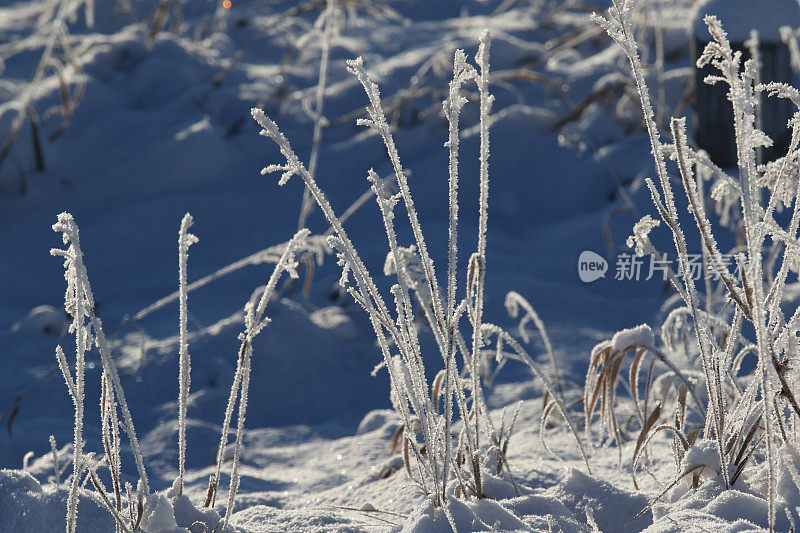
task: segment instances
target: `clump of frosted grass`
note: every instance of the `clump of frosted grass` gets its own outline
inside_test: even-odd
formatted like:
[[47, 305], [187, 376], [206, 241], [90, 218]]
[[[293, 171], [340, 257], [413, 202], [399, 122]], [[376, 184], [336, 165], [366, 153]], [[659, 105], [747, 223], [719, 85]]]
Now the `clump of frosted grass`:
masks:
[[[85, 364], [85, 354], [94, 344], [100, 353], [102, 368], [102, 387], [104, 404], [100, 406], [103, 419], [103, 442], [109, 451], [107, 459], [113, 477], [118, 480], [119, 472], [115, 470], [115, 460], [119, 455], [120, 440], [117, 435], [111, 437], [105, 418], [113, 408], [112, 417], [117, 420], [117, 404], [122, 413], [123, 427], [129, 438], [139, 476], [139, 497], [148, 495], [150, 490], [141, 450], [122, 385], [100, 319], [94, 314], [95, 304], [80, 245], [78, 226], [70, 213], [62, 213], [53, 227], [54, 231], [61, 233], [66, 249], [51, 249], [51, 254], [64, 258], [65, 276], [67, 283], [65, 298], [65, 308], [72, 318], [69, 331], [76, 336], [76, 362], [74, 374], [70, 369], [63, 351], [59, 345], [56, 349], [56, 356], [68, 390], [75, 405], [75, 425], [73, 449], [73, 471], [68, 499], [66, 527], [67, 533], [74, 533], [76, 526], [78, 493], [80, 489], [80, 480], [84, 470], [88, 468], [99, 492], [104, 493], [97, 482], [91, 467], [82, 452], [83, 446]], [[113, 513], [117, 513], [119, 506], [110, 503], [106, 506]], [[121, 524], [119, 515], [115, 514], [116, 523]], [[143, 507], [140, 500], [138, 507], [141, 513]], [[121, 493], [117, 487], [118, 500]]]
[[[78, 499], [86, 481], [90, 481], [96, 490], [87, 494], [108, 510], [114, 518], [117, 533], [139, 531], [164, 508], [163, 495], [152, 494], [145, 468], [143, 456], [120, 378], [100, 319], [94, 313], [95, 304], [80, 245], [78, 227], [70, 213], [61, 213], [53, 230], [62, 234], [66, 249], [52, 249], [51, 254], [63, 257], [67, 284], [64, 306], [73, 319], [69, 331], [76, 335], [75, 369], [71, 369], [61, 345], [56, 347], [56, 359], [75, 407], [74, 437], [72, 462], [73, 468], [67, 500], [66, 532], [76, 532]], [[238, 408], [236, 433], [226, 514], [217, 525], [224, 532], [234, 508], [239, 480], [238, 470], [242, 446], [249, 385], [253, 341], [269, 322], [266, 312], [267, 305], [274, 294], [278, 282], [284, 273], [297, 278], [295, 254], [299, 251], [313, 252], [319, 245], [305, 243], [310, 231], [303, 229], [283, 245], [272, 274], [257, 303], [248, 303], [245, 307], [245, 331], [239, 335], [241, 343], [236, 371], [224, 417], [215, 473], [209, 485], [206, 506], [213, 506], [218, 487], [234, 410]], [[187, 267], [189, 246], [197, 241], [197, 237], [187, 231], [194, 221], [188, 213], [182, 221], [178, 239], [179, 279], [179, 403], [178, 422], [179, 474], [168, 496], [181, 496], [185, 472], [186, 422], [190, 377], [190, 363], [187, 334], [188, 298]], [[102, 443], [105, 455], [96, 460], [93, 453], [84, 453], [84, 408], [86, 355], [94, 345], [99, 349], [102, 365], [100, 406]], [[139, 478], [136, 489], [122, 479], [120, 424], [127, 435], [132, 449]], [[58, 484], [61, 472], [54, 438], [50, 438], [54, 467], [54, 483]], [[107, 488], [98, 474], [100, 465], [107, 466], [113, 486]]]
[[[676, 476], [669, 488], [690, 474], [698, 485], [703, 467], [717, 471], [726, 489], [734, 486], [747, 463], [756, 463], [756, 448], [763, 453], [769, 528], [774, 531], [777, 508], [777, 446], [796, 444], [800, 409], [796, 397], [798, 389], [788, 370], [797, 353], [794, 340], [800, 328], [800, 306], [788, 319], [781, 306], [789, 271], [798, 263], [800, 215], [800, 183], [792, 176], [800, 158], [800, 113], [791, 120], [792, 140], [787, 154], [766, 165], [758, 164], [758, 150], [773, 143], [756, 125], [761, 92], [790, 100], [800, 109], [798, 90], [781, 83], [760, 84], [758, 58], [742, 62], [742, 52], [734, 51], [719, 21], [711, 15], [704, 18], [712, 38], [697, 62], [698, 69], [711, 64], [720, 74], [706, 78], [707, 84], [725, 83], [732, 106], [738, 157], [738, 176], [729, 176], [709, 163], [706, 157], [690, 148], [684, 119], [674, 118], [670, 121], [671, 145], [663, 143], [656, 124], [633, 27], [634, 0], [616, 0], [607, 17], [592, 16], [620, 46], [630, 62], [639, 93], [656, 166], [658, 181], [646, 180], [654, 206], [673, 237], [682, 273], [690, 273], [686, 240], [675, 203], [672, 183], [665, 156], [672, 155], [703, 249], [703, 262], [719, 276], [719, 290], [726, 298], [715, 298], [707, 283], [705, 294], [699, 292], [691, 276], [669, 272], [669, 279], [683, 304], [670, 313], [661, 334], [666, 354], [650, 346], [632, 345], [634, 358], [629, 379], [642, 429], [634, 456], [634, 475], [638, 455], [652, 436], [661, 431], [672, 432], [675, 442]], [[640, 411], [636, 391], [638, 368], [646, 351], [658, 357], [678, 377], [677, 406], [673, 423], [659, 423], [662, 402], [651, 411]], [[738, 205], [738, 218], [743, 225], [744, 250], [735, 256], [740, 275], [735, 277], [721, 255], [705, 205], [702, 182], [709, 173], [717, 180], [710, 196], [726, 211]], [[706, 388], [698, 409], [704, 423], [691, 431], [686, 425], [686, 392], [699, 399], [691, 384], [670, 361], [682, 351], [684, 356], [690, 353], [688, 342], [675, 344], [675, 330], [688, 327], [701, 368], [698, 378]], [[658, 223], [642, 219], [629, 243], [641, 254], [657, 253], [647, 235]], [[603, 355], [603, 376], [616, 375], [622, 363], [619, 346], [601, 345], [594, 352]], [[699, 443], [716, 450], [717, 458], [699, 463], [691, 458], [701, 455], [690, 450]], [[751, 352], [757, 356], [756, 370], [748, 376], [738, 377], [742, 359]], [[779, 224], [772, 215], [784, 208], [792, 210], [789, 223]], [[745, 323], [753, 327], [755, 342], [748, 340], [742, 330]], [[588, 375], [586, 396], [590, 400], [600, 392], [590, 392]], [[726, 214], [723, 224], [732, 220]], [[591, 413], [592, 402], [585, 407]], [[721, 299], [727, 303], [715, 306]]]
[[[443, 110], [449, 126], [446, 147], [449, 153], [448, 185], [449, 209], [447, 266], [444, 290], [440, 286], [402, 163], [381, 104], [379, 87], [372, 82], [360, 58], [349, 62], [348, 70], [359, 80], [368, 98], [367, 117], [357, 122], [376, 131], [384, 144], [397, 181], [398, 192], [389, 189], [372, 169], [366, 174], [381, 213], [389, 249], [384, 272], [397, 282], [390, 288], [392, 306], [385, 299], [337, 215], [312, 174], [300, 160], [276, 124], [259, 109], [252, 109], [253, 118], [263, 127], [261, 134], [275, 141], [286, 162], [267, 166], [261, 174], [280, 172], [279, 186], [298, 175], [332, 227], [329, 243], [338, 256], [342, 272], [340, 284], [367, 313], [389, 374], [392, 404], [403, 420], [402, 433], [396, 437], [401, 444], [407, 474], [419, 490], [438, 507], [442, 507], [455, 529], [447, 508], [451, 489], [457, 495], [483, 497], [482, 477], [489, 447], [499, 454], [497, 465], [508, 465], [503, 456], [513, 422], [496, 430], [488, 414], [482, 391], [482, 367], [490, 335], [498, 335], [498, 361], [508, 357], [523, 360], [547, 383], [547, 377], [507, 332], [483, 321], [489, 182], [489, 115], [494, 97], [489, 93], [489, 40], [487, 32], [482, 35], [474, 67], [461, 49], [454, 53], [453, 76]], [[467, 101], [460, 93], [466, 83], [476, 83], [480, 97], [480, 133], [477, 249], [466, 261], [464, 297], [459, 297], [458, 218], [460, 113]], [[419, 307], [433, 335], [444, 367], [430, 386], [426, 377], [415, 306]], [[395, 228], [397, 207], [401, 205], [413, 237], [413, 245], [401, 246]], [[463, 423], [456, 439], [452, 431], [456, 409]], [[538, 316], [528, 308], [523, 321], [532, 320], [540, 327]], [[457, 368], [456, 355], [464, 360], [465, 380]], [[472, 330], [467, 338], [462, 334], [463, 322]], [[511, 353], [499, 347], [503, 342], [514, 347]], [[511, 308], [522, 303], [512, 297]], [[566, 418], [566, 412], [559, 398], [555, 396]], [[482, 434], [488, 435], [487, 444], [482, 442]]]

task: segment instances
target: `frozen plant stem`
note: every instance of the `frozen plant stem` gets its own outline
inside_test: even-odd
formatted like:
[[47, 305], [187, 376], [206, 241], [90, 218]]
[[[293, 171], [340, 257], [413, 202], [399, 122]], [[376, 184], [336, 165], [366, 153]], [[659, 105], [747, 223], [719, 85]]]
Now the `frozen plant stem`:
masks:
[[[101, 376], [101, 398], [100, 405], [102, 438], [106, 461], [112, 480], [116, 502], [115, 511], [120, 511], [122, 506], [121, 497], [121, 485], [120, 481], [121, 471], [119, 431], [117, 413], [113, 390], [107, 375], [103, 372]], [[116, 526], [119, 533], [121, 524], [117, 522]]]
[[[753, 317], [758, 349], [759, 364], [757, 372], [761, 374], [762, 412], [766, 436], [765, 443], [768, 472], [768, 507], [770, 532], [774, 530], [775, 510], [775, 484], [776, 480], [771, 415], [773, 394], [769, 374], [772, 365], [771, 350], [767, 337], [765, 301], [763, 283], [762, 246], [764, 234], [758, 223], [760, 189], [755, 182], [756, 151], [753, 142], [755, 126], [755, 116], [752, 89], [744, 87], [746, 80], [752, 88], [753, 79], [748, 80], [748, 68], [740, 78], [738, 74], [738, 62], [732, 58], [730, 46], [718, 20], [713, 17], [706, 17], [706, 22], [712, 35], [719, 44], [724, 56], [718, 63], [726, 69], [723, 73], [730, 86], [729, 97], [733, 104], [739, 172], [742, 192], [741, 201], [744, 217], [748, 256], [747, 263], [749, 279], [753, 293]], [[716, 51], [707, 49], [700, 61], [706, 56], [708, 61]]]
[[181, 495], [183, 490], [185, 467], [186, 437], [186, 427], [187, 405], [190, 387], [191, 360], [188, 350], [187, 329], [188, 302], [187, 283], [187, 273], [188, 251], [189, 247], [198, 241], [197, 237], [188, 231], [193, 223], [193, 217], [188, 213], [182, 218], [178, 239], [179, 257], [179, 389], [178, 436], [179, 454], [179, 473], [177, 489], [177, 495]]
[[468, 282], [468, 298], [472, 295], [472, 306], [469, 314], [473, 332], [472, 345], [472, 355], [470, 367], [472, 382], [473, 408], [475, 439], [474, 444], [475, 452], [472, 457], [474, 482], [477, 498], [483, 498], [482, 483], [478, 453], [480, 449], [480, 429], [482, 396], [480, 351], [483, 345], [482, 321], [483, 317], [485, 272], [486, 268], [486, 238], [488, 215], [488, 203], [489, 115], [494, 98], [489, 92], [489, 53], [490, 44], [488, 32], [484, 31], [481, 35], [476, 61], [480, 68], [480, 74], [476, 81], [479, 89], [480, 103], [479, 203], [477, 251], [473, 254], [470, 260]]
[[206, 507], [213, 507], [219, 487], [222, 464], [224, 460], [232, 415], [238, 399], [237, 429], [231, 471], [229, 492], [226, 511], [220, 530], [224, 532], [234, 508], [239, 481], [238, 472], [248, 397], [253, 340], [271, 320], [265, 315], [267, 306], [274, 293], [278, 282], [284, 272], [288, 273], [292, 278], [297, 278], [295, 255], [309, 234], [309, 230], [301, 228], [287, 244], [283, 253], [278, 261], [258, 302], [255, 306], [248, 302], [245, 307], [245, 331], [239, 335], [241, 343], [238, 355], [237, 366], [225, 413], [214, 475], [210, 483], [206, 501]]
[[85, 336], [82, 332], [76, 336], [76, 367], [75, 374], [76, 378], [74, 382], [68, 369], [61, 346], [56, 346], [56, 354], [69, 391], [74, 403], [75, 409], [73, 450], [73, 470], [67, 504], [66, 533], [73, 533], [76, 527], [77, 511], [77, 502], [81, 470], [82, 452], [83, 439], [82, 435], [84, 412], [83, 406], [84, 394], [84, 365], [85, 347], [84, 343]]
[[[711, 410], [706, 416], [713, 416], [717, 448], [726, 489], [730, 486], [724, 440], [725, 436], [724, 421], [726, 399], [721, 386], [721, 376], [718, 353], [712, 345], [712, 338], [708, 323], [707, 314], [700, 309], [699, 297], [695, 287], [694, 281], [690, 275], [684, 275], [684, 283], [686, 287], [686, 293], [689, 297], [687, 304], [691, 310], [697, 333]], [[686, 155], [687, 140], [685, 130], [685, 119], [672, 118], [671, 129], [675, 145], [679, 169], [687, 196], [691, 199], [696, 197], [695, 184]], [[709, 225], [701, 219], [702, 214], [700, 201], [696, 201], [691, 204], [701, 232]], [[684, 256], [681, 265], [683, 272], [689, 272], [688, 262]], [[674, 228], [680, 228], [677, 222], [677, 213], [673, 212]], [[682, 243], [685, 250], [685, 238]], [[668, 223], [672, 229], [673, 225]]]
[[554, 388], [559, 394], [563, 396], [561, 378], [550, 339], [545, 327], [544, 323], [532, 306], [524, 297], [515, 291], [512, 291], [506, 294], [505, 305], [508, 313], [512, 318], [516, 318], [519, 314], [520, 307], [524, 310], [525, 314], [520, 321], [518, 327], [518, 331], [520, 336], [526, 343], [531, 341], [525, 330], [526, 323], [531, 320], [541, 336], [551, 367], [552, 376], [556, 383]]
[[[452, 421], [452, 386], [454, 379], [453, 368], [455, 364], [456, 334], [457, 327], [455, 314], [457, 282], [456, 278], [457, 272], [458, 179], [459, 119], [461, 110], [468, 101], [460, 94], [461, 86], [469, 79], [474, 79], [477, 75], [474, 68], [467, 64], [464, 52], [458, 49], [454, 57], [453, 78], [450, 83], [448, 97], [443, 103], [444, 112], [449, 124], [447, 147], [449, 151], [449, 181], [448, 186], [449, 198], [448, 253], [446, 337], [446, 350], [444, 384], [445, 436], [449, 435]], [[444, 458], [445, 472], [450, 462], [451, 450], [451, 440], [445, 437], [445, 451]], [[447, 481], [447, 474], [442, 481], [442, 499], [446, 499]], [[480, 494], [480, 476], [475, 476], [476, 493]], [[472, 459], [475, 453], [470, 453]]]
[[102, 326], [102, 322], [94, 313], [94, 299], [84, 263], [79, 238], [79, 229], [70, 213], [63, 213], [58, 216], [58, 222], [52, 226], [55, 232], [62, 233], [63, 243], [69, 246], [65, 249], [51, 249], [51, 255], [63, 257], [67, 284], [65, 299], [65, 308], [73, 318], [69, 331], [76, 335], [76, 369], [74, 381], [70, 375], [61, 347], [56, 348], [57, 358], [68, 388], [76, 405], [73, 477], [69, 495], [66, 528], [68, 533], [74, 532], [76, 527], [77, 501], [81, 474], [83, 466], [82, 443], [85, 354], [92, 342], [97, 346], [100, 353], [103, 372], [110, 381], [122, 411], [125, 431], [128, 435], [139, 475], [139, 482], [145, 497], [149, 495], [150, 489], [139, 443], [118, 373], [111, 354]]

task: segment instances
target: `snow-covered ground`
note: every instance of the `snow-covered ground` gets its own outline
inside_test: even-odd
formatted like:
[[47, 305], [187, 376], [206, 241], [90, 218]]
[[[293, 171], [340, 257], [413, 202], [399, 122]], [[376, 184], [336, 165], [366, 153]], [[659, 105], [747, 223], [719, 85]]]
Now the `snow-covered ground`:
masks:
[[[51, 532], [64, 528], [73, 435], [73, 406], [53, 355], [57, 343], [74, 359], [74, 338], [67, 332], [62, 261], [47, 254], [62, 243], [51, 227], [62, 210], [74, 214], [95, 298], [120, 372], [153, 490], [159, 492], [145, 531], [212, 531], [228, 498], [217, 498], [216, 512], [203, 508], [239, 347], [244, 305], [267, 281], [273, 264], [251, 264], [189, 293], [189, 343], [192, 366], [188, 412], [186, 489], [180, 498], [168, 492], [178, 474], [178, 304], [174, 301], [136, 320], [136, 313], [178, 289], [176, 235], [184, 213], [191, 212], [199, 244], [192, 245], [187, 266], [190, 283], [249, 255], [287, 241], [296, 231], [303, 190], [297, 178], [284, 187], [258, 171], [282, 157], [249, 116], [251, 107], [260, 107], [277, 122], [302, 160], [312, 152], [313, 105], [324, 35], [314, 24], [325, 3], [233, 0], [229, 10], [206, 0], [164, 3], [174, 17], [152, 38], [154, 1], [109, 1], [96, 2], [93, 27], [87, 27], [83, 6], [68, 26], [74, 66], [56, 46], [71, 91], [84, 84], [86, 90], [65, 131], [51, 141], [63, 118], [47, 108], [62, 105], [57, 77], [33, 86], [34, 70], [51, 31], [46, 14], [58, 1], [6, 1], [0, 8], [0, 141], [4, 141], [18, 110], [34, 93], [45, 169], [37, 171], [30, 124], [26, 122], [0, 169], [0, 490], [0, 531]], [[490, 31], [494, 103], [491, 131], [490, 192], [485, 319], [515, 332], [517, 321], [504, 308], [505, 294], [514, 290], [529, 300], [547, 326], [568, 403], [581, 397], [592, 346], [642, 322], [660, 327], [667, 290], [659, 271], [647, 282], [649, 263], [643, 263], [641, 280], [617, 280], [617, 254], [631, 253], [625, 242], [636, 220], [653, 211], [642, 180], [655, 171], [624, 55], [587, 17], [609, 2], [433, 0], [382, 2], [339, 0], [343, 10], [332, 42], [317, 179], [339, 214], [368, 190], [367, 171], [393, 174], [382, 142], [374, 132], [355, 125], [368, 101], [357, 79], [346, 71], [345, 60], [359, 56], [381, 90], [435, 264], [447, 265], [447, 124], [441, 112], [457, 47], [474, 57], [482, 30]], [[315, 269], [307, 298], [299, 286], [282, 285], [267, 312], [272, 321], [255, 341], [239, 494], [230, 524], [242, 532], [449, 531], [447, 520], [431, 508], [406, 475], [402, 457], [390, 449], [400, 419], [391, 409], [386, 369], [370, 374], [382, 358], [366, 315], [338, 286], [340, 272], [332, 255]], [[543, 387], [522, 364], [509, 362], [485, 389], [493, 420], [522, 403], [507, 456], [518, 490], [506, 479], [486, 477], [488, 500], [454, 500], [451, 509], [459, 530], [607, 531], [750, 531], [768, 526], [759, 468], [746, 469], [740, 489], [727, 491], [716, 477], [694, 489], [678, 487], [634, 519], [676, 476], [670, 438], [654, 438], [636, 490], [629, 469], [639, 431], [629, 432], [621, 446], [591, 447], [588, 473], [572, 435], [554, 414], [540, 435]], [[663, 108], [689, 114], [681, 99], [692, 78], [689, 45], [693, 2], [668, 2], [652, 13], [661, 20], [665, 51]], [[477, 91], [468, 86], [461, 142], [461, 245], [465, 263], [477, 229], [479, 144]], [[371, 199], [344, 224], [372, 272], [382, 273], [387, 247], [379, 212]], [[100, 359], [96, 350], [87, 354], [85, 451], [101, 454]], [[78, 509], [78, 531], [113, 531], [112, 515], [84, 494]], [[578, 275], [578, 257], [590, 250], [608, 261], [606, 276], [587, 284]], [[431, 378], [442, 364], [429, 330], [421, 340]], [[529, 324], [529, 352], [543, 365], [549, 364], [543, 342]], [[308, 220], [311, 232], [323, 234], [328, 227], [317, 209]], [[611, 343], [655, 342], [637, 329]], [[62, 483], [56, 483], [49, 436], [56, 438]], [[122, 453], [126, 481], [138, 479], [128, 448]], [[583, 408], [575, 404], [570, 411], [584, 439]], [[620, 413], [633, 412], [627, 393], [620, 391]], [[169, 31], [179, 5], [184, 16], [177, 32]], [[411, 243], [410, 230], [399, 225], [401, 245]], [[787, 517], [779, 512], [776, 530], [789, 529]], [[380, 277], [380, 288], [387, 291], [393, 281]], [[669, 234], [657, 236], [668, 250]]]

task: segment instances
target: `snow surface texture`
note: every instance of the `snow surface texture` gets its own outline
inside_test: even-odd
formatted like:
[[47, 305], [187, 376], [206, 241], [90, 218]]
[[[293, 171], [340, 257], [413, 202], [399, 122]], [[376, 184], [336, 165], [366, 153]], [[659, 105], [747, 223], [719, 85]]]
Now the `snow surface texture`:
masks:
[[[186, 211], [193, 213], [199, 243], [190, 248], [188, 283], [255, 252], [287, 241], [295, 232], [303, 192], [298, 183], [280, 189], [257, 173], [265, 164], [282, 162], [248, 118], [256, 105], [277, 121], [303, 160], [311, 153], [317, 118], [313, 113], [323, 42], [317, 11], [282, 19], [277, 14], [295, 3], [266, 6], [259, 0], [234, 0], [230, 11], [205, 2], [183, 2], [183, 26], [174, 34], [168, 25], [151, 39], [153, 2], [130, 2], [132, 14], [113, 14], [116, 2], [98, 3], [91, 29], [81, 8], [69, 26], [80, 71], [63, 61], [70, 89], [85, 80], [86, 91], [64, 133], [49, 141], [61, 118], [45, 111], [62, 99], [55, 77], [36, 90], [46, 170], [37, 172], [28, 122], [0, 170], [0, 242], [6, 252], [0, 262], [0, 422], [0, 532], [60, 531], [64, 526], [72, 465], [73, 408], [52, 356], [59, 342], [73, 364], [63, 304], [64, 282], [59, 261], [46, 256], [59, 242], [50, 229], [58, 213], [69, 210], [81, 225], [85, 259], [137, 430], [154, 495], [142, 519], [147, 531], [210, 531], [227, 511], [224, 494], [212, 511], [203, 507], [230, 387], [235, 377], [244, 301], [257, 302], [273, 266], [258, 262], [190, 293], [186, 337], [179, 334], [176, 302], [135, 320], [125, 320], [176, 289], [175, 234]], [[447, 128], [441, 111], [456, 47], [474, 57], [481, 31], [492, 33], [492, 68], [498, 78], [491, 121], [491, 182], [485, 316], [512, 332], [519, 321], [507, 316], [505, 296], [512, 289], [531, 301], [550, 334], [545, 341], [530, 328], [517, 335], [544, 368], [551, 344], [567, 400], [579, 398], [592, 346], [605, 338], [618, 349], [655, 340], [649, 327], [631, 325], [662, 321], [663, 279], [627, 283], [609, 278], [583, 285], [576, 274], [577, 258], [586, 249], [614, 259], [651, 200], [641, 179], [653, 174], [648, 138], [640, 130], [641, 114], [618, 49], [600, 37], [584, 11], [568, 2], [441, 1], [391, 4], [401, 16], [355, 10], [332, 38], [317, 176], [338, 214], [367, 191], [366, 172], [370, 167], [391, 186], [392, 170], [376, 135], [353, 126], [367, 99], [344, 62], [359, 55], [386, 98], [402, 95], [386, 104], [436, 265], [447, 263]], [[240, 481], [230, 527], [249, 532], [448, 531], [447, 518], [424, 500], [407, 479], [402, 457], [390, 452], [399, 421], [390, 407], [386, 370], [369, 375], [381, 359], [368, 322], [354, 303], [338, 290], [336, 262], [326, 257], [305, 297], [284, 285], [266, 313], [272, 319], [253, 345], [250, 394], [239, 462]], [[485, 392], [494, 421], [523, 401], [507, 455], [521, 494], [504, 478], [486, 475], [487, 500], [450, 500], [458, 530], [609, 531], [750, 531], [767, 527], [760, 469], [746, 470], [741, 490], [726, 491], [710, 471], [698, 489], [682, 484], [633, 521], [675, 475], [670, 437], [652, 440], [647, 465], [659, 482], [641, 472], [638, 491], [627, 473], [637, 434], [622, 442], [622, 468], [615, 448], [593, 447], [589, 476], [572, 436], [553, 414], [540, 435], [543, 388], [522, 365], [509, 361]], [[48, 34], [39, 22], [50, 3], [22, 3], [0, 6], [0, 131], [6, 132], [31, 88], [32, 72]], [[661, 78], [668, 110], [677, 107], [691, 72], [685, 28], [691, 21], [690, 2], [657, 3], [667, 61]], [[371, 199], [345, 223], [366, 262], [380, 273], [387, 252], [377, 209]], [[466, 197], [477, 196], [479, 134], [476, 105], [464, 107], [460, 168]], [[86, 450], [101, 455], [99, 393], [101, 362], [96, 352], [86, 353]], [[77, 501], [77, 531], [113, 531], [113, 518], [86, 490]], [[178, 475], [178, 412], [186, 403], [186, 467], [182, 497], [170, 489]], [[177, 364], [184, 341], [191, 356], [191, 390], [180, 401]], [[786, 463], [778, 486], [788, 509], [798, 506], [790, 459]], [[122, 447], [124, 480], [135, 484], [137, 472], [129, 449]], [[467, 228], [476, 223], [476, 202], [463, 202], [458, 217]], [[762, 10], [780, 14], [780, 25], [791, 23], [795, 4], [775, 1], [786, 9]], [[313, 232], [322, 234], [328, 228], [317, 211], [308, 220]], [[711, 461], [705, 445], [683, 462]], [[223, 465], [222, 488], [228, 488], [232, 449]], [[420, 337], [425, 353], [436, 349], [429, 332]], [[635, 413], [629, 398], [619, 394], [623, 413]], [[779, 512], [775, 529], [788, 531], [788, 518]], [[630, 199], [636, 207], [613, 216]]]
[[705, 0], [697, 3], [693, 16], [693, 35], [703, 41], [708, 41], [708, 29], [703, 20], [704, 15], [714, 15], [718, 17], [731, 41], [742, 43], [750, 39], [751, 30], [758, 30], [761, 39], [776, 42], [780, 40], [780, 27], [788, 27], [794, 28], [800, 25], [800, 3], [796, 0]]

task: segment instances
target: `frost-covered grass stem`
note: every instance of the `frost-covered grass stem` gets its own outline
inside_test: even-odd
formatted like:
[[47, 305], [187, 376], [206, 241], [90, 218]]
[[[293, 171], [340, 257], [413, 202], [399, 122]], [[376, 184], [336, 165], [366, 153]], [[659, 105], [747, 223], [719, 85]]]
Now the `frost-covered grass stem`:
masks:
[[217, 452], [215, 473], [209, 484], [206, 506], [213, 507], [218, 493], [222, 466], [225, 459], [225, 455], [232, 416], [238, 400], [237, 428], [231, 469], [229, 493], [227, 503], [227, 510], [222, 522], [221, 532], [225, 530], [233, 512], [239, 481], [239, 467], [244, 431], [244, 427], [249, 390], [251, 362], [253, 350], [252, 345], [254, 340], [270, 320], [265, 314], [268, 303], [274, 295], [278, 282], [283, 274], [287, 273], [293, 278], [297, 277], [295, 254], [309, 234], [309, 230], [301, 228], [287, 244], [270, 277], [257, 304], [248, 303], [245, 307], [245, 330], [239, 336], [241, 343], [237, 358], [237, 366], [224, 417], [219, 446]]
[[57, 349], [56, 354], [69, 391], [73, 394], [76, 405], [75, 436], [73, 459], [73, 478], [68, 500], [67, 527], [68, 533], [75, 531], [77, 512], [77, 499], [83, 462], [82, 451], [83, 407], [85, 360], [85, 354], [91, 344], [96, 345], [99, 351], [104, 375], [109, 379], [123, 416], [123, 426], [129, 438], [139, 476], [139, 483], [145, 496], [149, 494], [150, 490], [141, 450], [123, 388], [100, 319], [94, 314], [95, 302], [84, 263], [79, 238], [79, 229], [70, 213], [61, 213], [53, 227], [54, 231], [62, 234], [63, 241], [67, 248], [50, 250], [52, 255], [64, 257], [66, 286], [65, 307], [74, 320], [69, 330], [76, 334], [76, 369], [74, 381], [70, 376], [61, 349]]
[[186, 426], [187, 406], [189, 394], [191, 377], [191, 362], [188, 347], [187, 331], [188, 309], [187, 274], [188, 250], [190, 246], [198, 241], [197, 237], [188, 231], [193, 223], [193, 217], [188, 213], [183, 217], [180, 228], [178, 240], [179, 278], [179, 389], [178, 424], [179, 468], [177, 494], [181, 495], [183, 491], [185, 468], [186, 438]]

